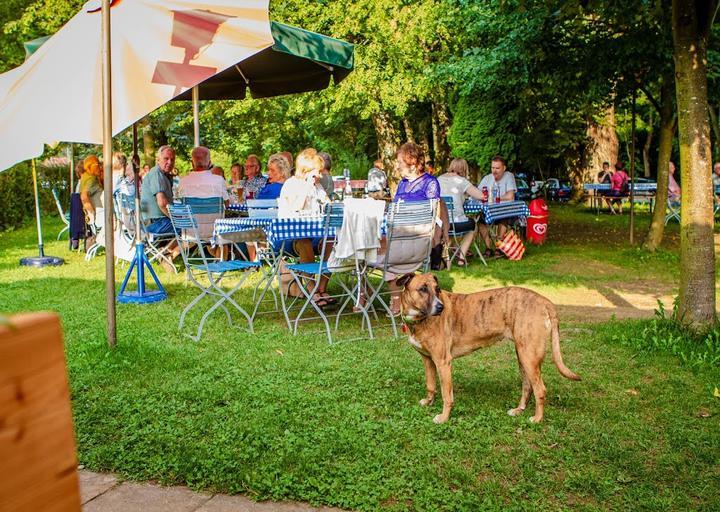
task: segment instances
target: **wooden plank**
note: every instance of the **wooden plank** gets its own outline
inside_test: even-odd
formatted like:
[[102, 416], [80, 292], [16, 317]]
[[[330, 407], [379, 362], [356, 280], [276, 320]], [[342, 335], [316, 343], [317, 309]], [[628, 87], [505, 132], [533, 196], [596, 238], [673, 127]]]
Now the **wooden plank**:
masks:
[[12, 316], [8, 325], [0, 325], [0, 476], [0, 511], [28, 512], [32, 511], [67, 512], [80, 510], [79, 482], [68, 383], [60, 322], [57, 315], [49, 313], [34, 313]]

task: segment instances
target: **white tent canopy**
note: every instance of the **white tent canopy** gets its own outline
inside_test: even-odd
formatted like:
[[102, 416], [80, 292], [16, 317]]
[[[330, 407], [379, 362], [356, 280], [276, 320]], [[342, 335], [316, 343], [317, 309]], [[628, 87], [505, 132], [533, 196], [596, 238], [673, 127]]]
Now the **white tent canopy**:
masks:
[[[168, 101], [211, 76], [274, 44], [268, 14], [268, 0], [209, 0], [205, 1], [159, 0], [125, 0], [112, 5], [112, 134], [117, 134]], [[103, 142], [102, 109], [102, 54], [101, 13], [97, 9], [99, 2], [90, 0], [83, 9], [45, 43], [21, 66], [0, 75], [0, 171], [43, 153], [44, 145], [60, 141], [99, 144]]]

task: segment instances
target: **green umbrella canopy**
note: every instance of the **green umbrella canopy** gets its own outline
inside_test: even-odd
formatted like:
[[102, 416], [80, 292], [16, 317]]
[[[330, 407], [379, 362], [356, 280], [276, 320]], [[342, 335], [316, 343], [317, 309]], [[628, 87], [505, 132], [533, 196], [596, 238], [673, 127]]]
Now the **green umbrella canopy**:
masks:
[[[214, 99], [243, 99], [249, 87], [252, 98], [263, 98], [323, 89], [329, 86], [331, 76], [336, 84], [343, 80], [353, 69], [354, 61], [354, 45], [326, 36], [280, 23], [271, 22], [271, 32], [275, 42], [272, 46], [215, 75], [199, 85], [199, 96], [201, 100]], [[179, 100], [191, 100], [191, 91], [189, 90], [174, 99]]]
[[[198, 86], [200, 99], [243, 99], [249, 87], [252, 98], [263, 98], [323, 89], [329, 86], [331, 76], [336, 84], [343, 80], [353, 69], [354, 61], [354, 45], [343, 41], [295, 27], [276, 22], [271, 22], [271, 32], [275, 42], [272, 46], [207, 79]], [[50, 36], [45, 36], [25, 43], [26, 58], [37, 50]], [[173, 99], [178, 100], [191, 100], [191, 89]]]

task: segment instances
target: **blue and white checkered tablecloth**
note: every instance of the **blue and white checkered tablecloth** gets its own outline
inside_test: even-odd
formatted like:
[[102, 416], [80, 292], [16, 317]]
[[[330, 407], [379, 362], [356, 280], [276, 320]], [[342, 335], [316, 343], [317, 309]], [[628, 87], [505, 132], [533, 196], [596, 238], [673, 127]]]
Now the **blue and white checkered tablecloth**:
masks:
[[248, 208], [246, 203], [238, 203], [234, 204], [230, 204], [226, 207], [226, 211], [227, 210], [240, 213], [246, 213], [248, 212]]
[[[325, 219], [321, 217], [309, 217], [305, 218], [276, 218], [272, 219], [252, 218], [229, 218], [215, 220], [214, 237], [250, 230], [256, 228], [262, 228], [265, 232], [268, 242], [273, 244], [287, 240], [294, 240], [310, 238], [321, 238], [324, 234], [324, 225]], [[330, 227], [330, 235], [335, 235], [335, 229]]]
[[525, 217], [529, 216], [529, 210], [527, 205], [522, 201], [509, 201], [498, 203], [485, 203], [478, 201], [466, 201], [463, 206], [465, 214], [472, 215], [483, 214], [486, 223], [491, 224], [503, 219], [517, 217]]
[[[650, 182], [648, 183], [636, 183], [633, 187], [634, 192], [655, 192], [657, 188], [657, 183]], [[583, 185], [583, 189], [587, 191], [591, 190], [600, 191], [607, 191], [611, 190], [611, 185], [607, 183], [600, 184], [598, 183], [587, 183]]]

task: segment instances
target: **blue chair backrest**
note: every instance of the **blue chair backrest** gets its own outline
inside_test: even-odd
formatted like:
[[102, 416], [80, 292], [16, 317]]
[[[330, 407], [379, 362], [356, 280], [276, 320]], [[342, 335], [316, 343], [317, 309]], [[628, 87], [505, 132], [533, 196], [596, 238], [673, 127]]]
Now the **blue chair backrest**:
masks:
[[424, 200], [420, 201], [399, 201], [391, 205], [390, 213], [388, 221], [388, 226], [408, 226], [432, 223], [434, 222], [435, 208], [435, 204], [434, 200]]
[[177, 199], [179, 199], [179, 203], [185, 205], [190, 206], [192, 213], [196, 215], [205, 214], [224, 214], [224, 200], [220, 197], [210, 197], [206, 198], [190, 197], [182, 197]]

